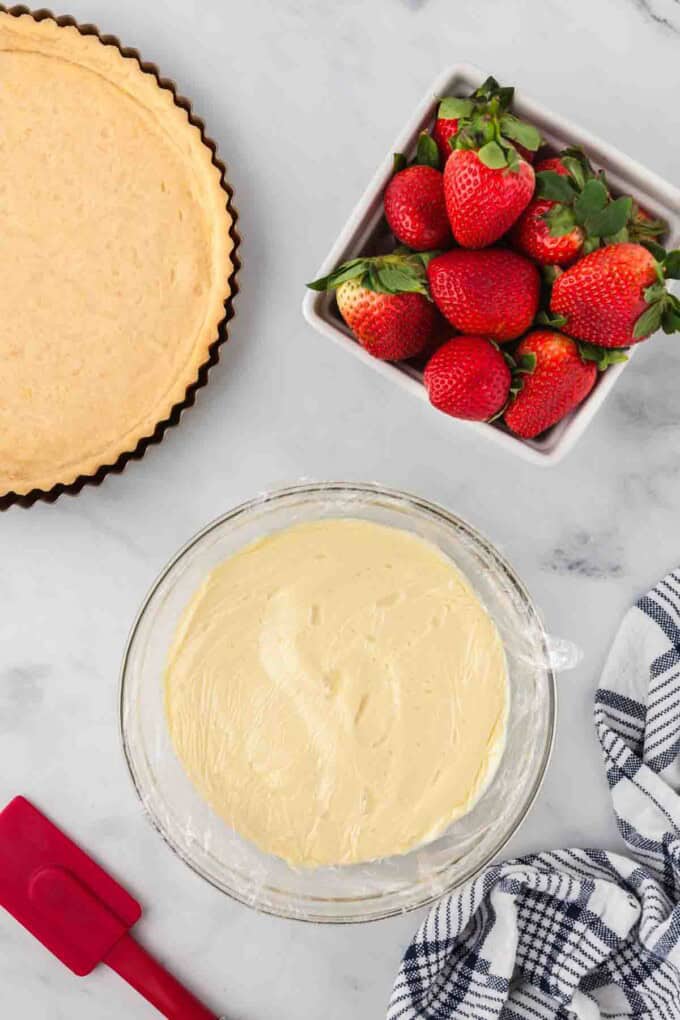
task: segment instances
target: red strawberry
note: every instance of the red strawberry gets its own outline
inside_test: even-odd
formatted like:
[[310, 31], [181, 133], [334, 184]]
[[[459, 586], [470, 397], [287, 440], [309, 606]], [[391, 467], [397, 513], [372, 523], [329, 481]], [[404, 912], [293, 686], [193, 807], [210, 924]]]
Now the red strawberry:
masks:
[[553, 236], [546, 217], [556, 203], [545, 199], [533, 199], [511, 230], [511, 242], [514, 248], [543, 265], [555, 265], [564, 267], [573, 263], [579, 256], [582, 250], [585, 235], [579, 226], [574, 226], [568, 233], [561, 236]]
[[390, 255], [352, 259], [331, 274], [308, 285], [315, 290], [336, 290], [338, 307], [343, 318], [363, 347], [376, 357], [383, 360], [396, 361], [413, 357], [427, 347], [437, 319], [437, 312], [429, 298], [426, 279], [426, 267], [429, 256], [413, 253], [394, 253]]
[[400, 242], [415, 250], [421, 251], [448, 246], [451, 242], [451, 233], [445, 206], [442, 172], [428, 165], [413, 165], [395, 174], [388, 184], [384, 198], [385, 215], [391, 231]]
[[441, 311], [458, 331], [469, 334], [481, 334], [500, 342], [516, 339], [530, 327], [538, 310], [540, 291], [540, 278], [538, 270], [528, 259], [508, 249], [492, 248], [479, 251], [455, 249], [432, 259], [428, 266], [428, 276], [432, 298]]
[[511, 242], [515, 248], [544, 265], [570, 266], [583, 254], [614, 241], [627, 240], [627, 227], [631, 223], [632, 199], [625, 196], [613, 200], [603, 175], [595, 173], [584, 153], [572, 147], [555, 157], [541, 161], [536, 168], [536, 191], [534, 197], [511, 231]]
[[389, 361], [397, 361], [413, 357], [427, 345], [433, 324], [434, 310], [423, 295], [410, 293], [392, 294], [375, 293], [353, 280], [345, 282], [338, 290], [337, 299], [340, 313], [359, 341], [374, 357]]
[[662, 219], [653, 217], [647, 210], [634, 203], [628, 230], [629, 240], [641, 243], [648, 241], [654, 241], [664, 235], [668, 229], [668, 224]]
[[536, 172], [551, 171], [557, 173], [561, 176], [569, 176], [569, 171], [562, 161], [560, 156], [548, 157], [538, 162], [535, 167]]
[[512, 380], [511, 371], [502, 353], [492, 342], [481, 336], [465, 336], [449, 340], [435, 353], [426, 366], [424, 380], [431, 403], [440, 410], [455, 417], [471, 420], [482, 421], [492, 418], [500, 412], [508, 400]]
[[549, 330], [537, 330], [528, 334], [518, 345], [516, 357], [526, 363], [528, 358], [535, 361], [533, 370], [525, 375], [522, 388], [516, 395], [504, 416], [505, 423], [514, 433], [524, 438], [534, 438], [558, 422], [584, 400], [595, 384], [598, 372], [595, 362], [584, 360], [578, 344], [569, 337]]
[[[508, 112], [514, 96], [514, 89], [501, 87], [493, 77], [489, 77], [468, 98], [446, 97], [441, 100], [432, 134], [438, 148], [442, 165], [446, 163], [460, 131], [465, 135], [465, 148], [479, 148], [492, 137], [497, 137], [504, 146], [512, 145], [520, 155], [529, 162], [533, 161], [535, 151], [540, 145], [540, 136], [536, 130], [520, 121]], [[520, 144], [523, 138], [526, 145]]]
[[657, 251], [661, 260], [657, 260], [648, 249], [638, 244], [625, 242], [607, 246], [589, 254], [559, 276], [553, 285], [550, 308], [555, 318], [552, 322], [576, 338], [606, 348], [625, 347], [643, 340], [662, 326], [668, 333], [680, 330], [680, 300], [666, 291], [665, 277], [677, 278], [680, 273], [680, 253]]
[[452, 151], [451, 140], [455, 138], [458, 130], [459, 120], [456, 118], [450, 118], [439, 116], [436, 121], [433, 130], [433, 136], [440, 154], [441, 165], [444, 166]]
[[474, 150], [456, 149], [447, 161], [444, 171], [444, 187], [447, 212], [456, 241], [465, 248], [482, 248], [490, 245], [506, 233], [526, 207], [533, 196], [535, 178], [532, 166], [519, 157], [516, 171], [508, 166], [493, 167], [485, 164]]

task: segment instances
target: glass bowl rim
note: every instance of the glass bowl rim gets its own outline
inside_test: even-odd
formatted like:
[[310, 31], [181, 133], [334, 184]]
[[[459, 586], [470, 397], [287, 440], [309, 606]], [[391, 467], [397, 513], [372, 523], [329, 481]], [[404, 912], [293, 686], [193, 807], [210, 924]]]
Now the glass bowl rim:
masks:
[[[224, 895], [264, 915], [303, 922], [334, 924], [365, 923], [382, 920], [428, 906], [477, 877], [519, 831], [534, 804], [543, 784], [554, 750], [557, 721], [557, 688], [554, 668], [551, 664], [546, 631], [533, 599], [510, 563], [487, 538], [465, 519], [449, 511], [440, 504], [406, 491], [388, 487], [372, 482], [308, 481], [268, 490], [237, 505], [215, 518], [189, 538], [170, 559], [158, 574], [144, 597], [130, 629], [121, 662], [119, 685], [119, 734], [124, 758], [131, 781], [146, 817], [168, 847], [194, 873]], [[540, 764], [521, 812], [511, 827], [488, 852], [482, 861], [461, 878], [405, 907], [395, 906], [374, 911], [365, 917], [346, 915], [329, 916], [312, 911], [293, 913], [269, 904], [253, 903], [233, 889], [209, 876], [173, 839], [146, 803], [134, 766], [125, 728], [126, 675], [131, 651], [140, 625], [159, 588], [180, 561], [207, 536], [228, 522], [261, 507], [297, 496], [322, 496], [329, 493], [361, 497], [380, 496], [406, 505], [417, 512], [426, 512], [462, 531], [492, 559], [518, 593], [531, 614], [545, 654], [544, 676], [548, 686], [548, 724]]]

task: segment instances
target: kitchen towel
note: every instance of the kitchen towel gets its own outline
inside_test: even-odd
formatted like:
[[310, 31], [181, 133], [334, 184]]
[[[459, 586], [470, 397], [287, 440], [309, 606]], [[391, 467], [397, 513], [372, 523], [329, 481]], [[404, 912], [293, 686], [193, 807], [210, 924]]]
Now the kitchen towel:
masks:
[[574, 849], [546, 852], [488, 867], [478, 878], [436, 904], [406, 952], [391, 999], [387, 1020], [631, 1020], [680, 1020], [680, 569], [669, 574], [627, 613], [610, 654], [595, 701], [594, 716], [618, 826], [632, 856], [628, 857], [595, 849]]

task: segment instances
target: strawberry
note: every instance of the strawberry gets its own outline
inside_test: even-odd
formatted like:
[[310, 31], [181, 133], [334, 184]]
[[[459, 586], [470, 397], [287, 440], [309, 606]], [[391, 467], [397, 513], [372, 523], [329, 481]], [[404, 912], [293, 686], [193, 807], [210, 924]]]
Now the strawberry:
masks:
[[[506, 113], [506, 120], [499, 125], [498, 135], [504, 142], [513, 144], [519, 154], [529, 162], [533, 162], [534, 152], [519, 143], [513, 132], [513, 123], [517, 120], [507, 113], [514, 96], [514, 89], [501, 87], [493, 77], [490, 77], [466, 99], [455, 97], [445, 97], [440, 102], [432, 135], [439, 151], [442, 166], [446, 163], [460, 129], [469, 127], [472, 119], [486, 117], [488, 122], [502, 113]], [[533, 142], [538, 136], [532, 134], [529, 141]]]
[[554, 284], [550, 302], [551, 324], [564, 329], [572, 336], [607, 349], [625, 347], [643, 340], [661, 327], [668, 333], [680, 331], [680, 300], [666, 291], [666, 278], [680, 279], [680, 250], [668, 253], [650, 241], [647, 247], [634, 243], [622, 242], [594, 251], [561, 274]]
[[455, 239], [462, 246], [468, 248], [482, 248], [493, 244], [510, 228], [529, 203], [533, 195], [535, 179], [532, 166], [519, 157], [517, 170], [502, 164], [494, 166], [488, 164], [479, 152], [456, 149], [449, 158], [444, 169], [444, 189], [447, 212]]
[[440, 118], [458, 118], [457, 130], [453, 140], [453, 150], [444, 167], [444, 182], [447, 211], [456, 241], [463, 247], [476, 248], [486, 247], [501, 237], [512, 225], [532, 198], [535, 182], [533, 168], [518, 152], [518, 146], [534, 152], [540, 147], [541, 137], [536, 128], [520, 120], [508, 111], [514, 90], [501, 88], [490, 78], [477, 92], [484, 94], [479, 98], [443, 100], [439, 110]]
[[314, 290], [336, 290], [339, 312], [360, 343], [370, 353], [381, 360], [396, 361], [413, 357], [427, 347], [437, 319], [437, 312], [429, 298], [426, 279], [426, 266], [430, 256], [424, 254], [397, 252], [389, 255], [353, 259], [345, 263], [328, 276], [307, 285]]
[[536, 267], [526, 258], [510, 250], [497, 248], [478, 251], [455, 249], [431, 259], [427, 270], [432, 298], [440, 310], [458, 331], [469, 334], [481, 334], [499, 342], [515, 339], [530, 327], [538, 310], [540, 291], [540, 276]]
[[602, 175], [596, 175], [582, 150], [571, 148], [555, 157], [541, 161], [536, 167], [536, 194], [511, 231], [511, 242], [515, 248], [544, 265], [570, 266], [580, 256], [615, 240], [627, 239], [626, 228], [632, 214], [632, 199], [624, 196], [613, 201]]
[[427, 165], [413, 165], [394, 174], [387, 187], [384, 198], [385, 215], [389, 226], [397, 240], [413, 249], [421, 251], [449, 246], [452, 239], [444, 198], [443, 175], [439, 170]]
[[526, 364], [533, 360], [533, 369], [525, 375], [523, 385], [512, 401], [504, 416], [505, 423], [512, 432], [523, 438], [534, 438], [558, 422], [584, 400], [595, 384], [598, 373], [597, 364], [585, 359], [578, 344], [571, 338], [549, 330], [536, 330], [528, 334], [517, 347], [516, 356]]
[[[433, 130], [433, 137], [435, 141], [440, 155], [441, 165], [444, 166], [452, 150], [451, 142], [456, 136], [458, 129], [459, 119], [455, 118], [442, 116], [440, 112], [435, 122]], [[446, 99], [441, 102], [445, 103]]]
[[510, 239], [513, 247], [542, 265], [555, 265], [564, 267], [571, 264], [578, 258], [583, 246], [584, 236], [582, 229], [576, 225], [564, 236], [553, 236], [547, 218], [556, 203], [543, 199], [533, 199], [512, 229]]
[[644, 243], [650, 241], [654, 242], [668, 231], [668, 225], [664, 220], [654, 217], [645, 209], [634, 202], [628, 229], [629, 240]]
[[500, 413], [509, 399], [512, 377], [511, 370], [505, 358], [496, 345], [483, 336], [465, 336], [449, 340], [432, 357], [425, 368], [424, 381], [431, 403], [440, 410], [455, 417], [478, 421], [489, 420]]
[[[554, 172], [561, 176], [569, 176], [569, 171], [567, 166], [563, 161], [560, 155], [555, 157], [547, 157], [538, 162], [535, 167], [536, 173], [550, 171]], [[576, 151], [574, 150], [565, 150], [565, 154], [568, 151]]]

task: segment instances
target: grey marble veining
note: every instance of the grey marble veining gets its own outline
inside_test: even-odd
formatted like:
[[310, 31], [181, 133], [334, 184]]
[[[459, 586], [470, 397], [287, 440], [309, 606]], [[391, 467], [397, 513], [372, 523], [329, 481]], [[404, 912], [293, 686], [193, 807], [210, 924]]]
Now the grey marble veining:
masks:
[[[316, 0], [160, 0], [142, 5], [134, 0], [69, 0], [69, 11], [137, 47], [191, 97], [227, 161], [240, 215], [243, 268], [231, 341], [195, 407], [142, 462], [76, 498], [0, 516], [0, 803], [21, 791], [34, 799], [129, 885], [146, 906], [138, 935], [232, 1020], [373, 1020], [382, 1016], [399, 959], [421, 914], [352, 928], [311, 927], [258, 916], [199, 881], [172, 855], [142, 816], [122, 761], [117, 728], [118, 670], [128, 630], [149, 584], [176, 548], [210, 519], [260, 490], [304, 478], [374, 480], [436, 499], [478, 526], [506, 553], [530, 588], [552, 633], [576, 642], [584, 653], [578, 669], [561, 676], [559, 725], [553, 762], [539, 799], [508, 854], [568, 844], [618, 846], [589, 710], [599, 671], [622, 614], [634, 598], [680, 560], [679, 339], [661, 337], [644, 346], [580, 444], [562, 465], [545, 471], [510, 457], [442, 419], [314, 333], [300, 317], [301, 284], [308, 280], [411, 109], [435, 75], [455, 60], [468, 60], [510, 81], [672, 179], [677, 172], [677, 115], [669, 97], [679, 94], [679, 0], [452, 1], [448, 0]], [[105, 970], [82, 982], [60, 967], [8, 917], [0, 913], [0, 1015], [28, 1020], [151, 1020], [154, 1012]]]
[[651, 21], [670, 31], [680, 35], [680, 0], [634, 0], [636, 7]]

